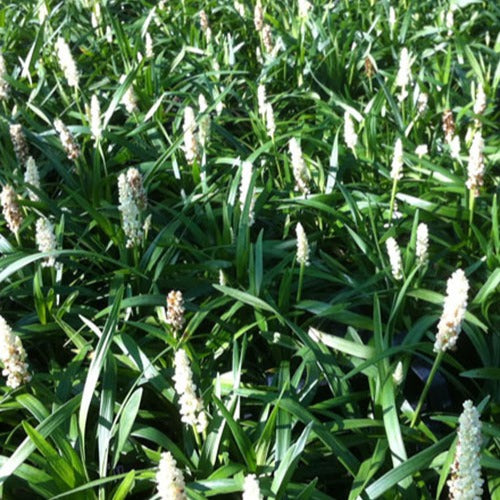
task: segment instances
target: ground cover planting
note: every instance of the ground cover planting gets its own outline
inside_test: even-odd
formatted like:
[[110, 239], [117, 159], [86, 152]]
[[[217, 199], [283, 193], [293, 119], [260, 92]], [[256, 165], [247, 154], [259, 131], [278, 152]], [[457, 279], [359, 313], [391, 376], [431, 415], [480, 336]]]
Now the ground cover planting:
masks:
[[0, 397], [0, 498], [7, 499], [359, 499], [500, 499], [500, 285], [498, 84], [500, 80], [499, 8], [495, 3], [477, 0], [427, 1], [235, 1], [1, 0], [0, 5]]

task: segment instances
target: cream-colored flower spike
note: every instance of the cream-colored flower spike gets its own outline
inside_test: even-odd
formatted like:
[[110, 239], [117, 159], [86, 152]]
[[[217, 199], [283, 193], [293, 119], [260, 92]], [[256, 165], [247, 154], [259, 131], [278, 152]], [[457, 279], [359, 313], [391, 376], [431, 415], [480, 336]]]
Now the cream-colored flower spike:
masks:
[[80, 151], [78, 146], [73, 136], [69, 130], [66, 126], [59, 118], [54, 121], [54, 129], [58, 132], [60, 140], [69, 160], [75, 160], [80, 155]]
[[401, 252], [399, 246], [397, 242], [393, 237], [389, 237], [386, 241], [386, 246], [391, 266], [391, 270], [393, 277], [397, 280], [401, 280], [403, 276], [402, 269], [402, 265]]
[[22, 128], [21, 124], [10, 124], [9, 131], [14, 151], [17, 159], [20, 164], [24, 165], [29, 155], [29, 148], [24, 134]]
[[307, 195], [310, 192], [308, 184], [309, 180], [309, 173], [306, 166], [303, 158], [302, 151], [297, 139], [293, 138], [289, 142], [289, 151], [291, 156], [291, 160], [294, 178], [295, 178], [296, 186], [302, 193]]
[[26, 362], [26, 354], [21, 341], [19, 337], [15, 335], [10, 327], [2, 316], [0, 316], [0, 360], [3, 365], [2, 375], [8, 378], [6, 384], [10, 388], [15, 389], [31, 380], [31, 377], [28, 371], [28, 366]]
[[482, 84], [478, 84], [476, 92], [475, 100], [473, 110], [475, 114], [481, 114], [485, 111], [486, 107], [487, 100], [486, 99], [486, 95]]
[[142, 222], [142, 211], [146, 208], [147, 200], [145, 192], [142, 183], [142, 177], [139, 171], [135, 168], [129, 168], [126, 173], [122, 173], [118, 178], [119, 202], [119, 208], [122, 218], [122, 228], [127, 238], [126, 247], [130, 248], [138, 244], [144, 234]]
[[193, 381], [193, 375], [187, 355], [184, 349], [180, 348], [176, 351], [174, 360], [175, 372], [173, 378], [175, 385], [175, 390], [179, 397], [181, 419], [185, 424], [190, 425], [196, 428], [197, 432], [202, 433], [206, 428], [208, 423], [202, 400], [197, 397], [196, 392], [197, 388]]
[[242, 500], [263, 500], [263, 497], [260, 491], [260, 487], [257, 479], [255, 474], [250, 474], [245, 477], [243, 487], [243, 491]]
[[402, 142], [399, 137], [396, 141], [394, 148], [393, 157], [391, 168], [391, 172], [390, 175], [393, 180], [399, 180], [402, 178], [403, 158], [403, 147]]
[[[38, 248], [40, 252], [48, 252], [56, 250], [56, 239], [53, 224], [49, 220], [44, 217], [37, 219], [36, 226], [36, 241]], [[47, 267], [55, 267], [56, 261], [54, 256], [50, 256], [45, 258], [44, 263], [43, 261], [42, 266]]]
[[399, 69], [396, 78], [396, 86], [401, 89], [399, 94], [398, 99], [401, 103], [408, 96], [408, 92], [406, 88], [411, 81], [412, 77], [411, 72], [412, 58], [406, 47], [401, 50], [399, 64]]
[[310, 254], [310, 250], [308, 240], [304, 228], [300, 222], [296, 224], [297, 247], [297, 252], [296, 254], [297, 262], [301, 265], [309, 266], [310, 264], [309, 258]]
[[198, 140], [196, 136], [197, 125], [193, 108], [187, 105], [184, 111], [183, 133], [184, 143], [184, 152], [186, 160], [188, 164], [193, 164], [195, 160], [199, 154], [199, 147]]
[[162, 452], [158, 470], [156, 475], [156, 479], [158, 494], [161, 500], [186, 500], [187, 498], [185, 491], [185, 481], [182, 471], [177, 467], [177, 463], [170, 452]]
[[56, 47], [57, 55], [59, 62], [59, 64], [63, 72], [69, 86], [77, 88], [79, 83], [79, 73], [72, 55], [68, 45], [62, 37], [57, 38]]
[[428, 226], [424, 223], [420, 223], [417, 228], [416, 247], [416, 253], [417, 259], [419, 264], [422, 265], [426, 263], [428, 258], [428, 248], [429, 244], [428, 239]]
[[469, 284], [464, 272], [462, 269], [457, 269], [448, 280], [447, 285], [447, 295], [444, 302], [443, 311], [438, 326], [438, 331], [434, 346], [434, 352], [444, 351], [455, 348], [459, 333], [460, 333], [462, 322], [465, 316], [468, 296]]
[[484, 147], [484, 143], [480, 129], [475, 132], [469, 152], [468, 171], [468, 179], [466, 183], [467, 188], [471, 191], [474, 197], [479, 196], [479, 187], [483, 186], [484, 166], [484, 156], [483, 151]]
[[483, 480], [481, 476], [480, 455], [482, 443], [481, 423], [477, 409], [473, 406], [472, 401], [468, 400], [463, 403], [463, 411], [459, 417], [458, 438], [454, 461], [451, 468], [451, 478], [447, 483], [450, 495], [450, 500], [481, 500], [483, 492]]
[[2, 190], [0, 197], [4, 217], [11, 232], [17, 235], [24, 218], [18, 203], [18, 197], [11, 185], [5, 185]]
[[101, 112], [99, 100], [96, 94], [93, 94], [91, 98], [90, 111], [90, 128], [93, 140], [97, 143], [101, 137], [102, 133], [101, 118]]
[[185, 322], [184, 314], [185, 312], [184, 305], [184, 301], [182, 292], [173, 290], [168, 293], [166, 301], [167, 303], [167, 313], [166, 318], [167, 324], [171, 325], [173, 329], [177, 332], [181, 331]]
[[0, 52], [0, 100], [7, 99], [7, 98], [9, 94], [9, 85], [5, 79], [5, 75], [7, 75], [7, 72], [4, 58], [2, 54]]
[[[38, 168], [33, 157], [29, 156], [27, 160], [25, 165], [24, 182], [40, 190], [41, 189], [39, 173]], [[38, 195], [31, 189], [27, 186], [28, 195], [31, 201], [39, 201]]]

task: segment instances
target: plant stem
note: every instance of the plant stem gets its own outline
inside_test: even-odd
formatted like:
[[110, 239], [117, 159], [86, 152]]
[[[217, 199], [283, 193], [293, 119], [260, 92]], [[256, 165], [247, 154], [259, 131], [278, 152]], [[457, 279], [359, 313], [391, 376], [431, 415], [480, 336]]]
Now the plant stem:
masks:
[[299, 301], [300, 303], [303, 284], [303, 279], [305, 267], [305, 266], [304, 262], [300, 264], [299, 277], [299, 281], [296, 299], [297, 304]]
[[444, 351], [440, 351], [437, 355], [435, 359], [430, 373], [420, 397], [418, 404], [410, 424], [410, 427], [412, 427], [417, 423], [419, 416], [420, 412], [433, 380], [442, 360], [444, 355]]

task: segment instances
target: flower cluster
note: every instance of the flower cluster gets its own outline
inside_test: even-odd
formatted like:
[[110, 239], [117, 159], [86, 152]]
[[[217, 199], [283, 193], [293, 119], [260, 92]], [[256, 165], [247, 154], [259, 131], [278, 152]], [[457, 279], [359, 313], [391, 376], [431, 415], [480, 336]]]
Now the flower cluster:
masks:
[[193, 164], [195, 160], [199, 154], [199, 147], [198, 140], [196, 136], [197, 123], [196, 123], [194, 111], [192, 107], [187, 106], [184, 110], [184, 121], [183, 125], [184, 141], [184, 152], [186, 160], [189, 164]]
[[24, 165], [29, 155], [29, 150], [24, 133], [23, 133], [21, 125], [17, 124], [12, 124], [9, 128], [11, 139], [16, 157], [18, 161], [21, 165]]
[[5, 76], [7, 73], [5, 62], [3, 55], [0, 52], [0, 100], [7, 99], [7, 98], [9, 94], [9, 85], [5, 79]]
[[210, 116], [208, 113], [208, 105], [205, 96], [201, 93], [198, 98], [199, 110], [200, 114], [203, 114], [199, 121], [199, 134], [198, 134], [200, 146], [203, 148], [205, 148], [209, 138], [211, 125]]
[[469, 284], [467, 279], [463, 270], [459, 269], [452, 274], [447, 283], [447, 295], [444, 302], [443, 311], [438, 326], [438, 331], [434, 346], [434, 352], [445, 351], [455, 347], [461, 329], [461, 325], [466, 312]]
[[392, 162], [391, 169], [390, 177], [394, 180], [399, 180], [402, 178], [403, 158], [403, 147], [402, 142], [400, 138], [398, 138], [395, 143]]
[[200, 434], [206, 429], [208, 423], [202, 400], [196, 396], [196, 386], [193, 381], [193, 376], [188, 357], [184, 350], [180, 347], [175, 354], [174, 364], [175, 366], [175, 373], [173, 377], [175, 384], [175, 390], [179, 396], [181, 420], [188, 425], [193, 425]]
[[484, 167], [484, 156], [483, 152], [484, 146], [484, 142], [482, 137], [481, 130], [477, 130], [474, 135], [469, 152], [468, 171], [468, 179], [465, 184], [474, 196], [479, 196], [479, 187], [483, 185]]
[[429, 244], [428, 239], [428, 226], [424, 223], [420, 223], [417, 228], [416, 247], [416, 254], [418, 262], [421, 265], [425, 264], [428, 258], [428, 248]]
[[308, 240], [304, 229], [300, 221], [296, 226], [297, 248], [296, 256], [297, 262], [301, 265], [309, 266], [310, 264], [309, 258], [310, 254], [310, 250]]
[[245, 477], [243, 485], [243, 491], [242, 500], [263, 500], [263, 497], [260, 491], [259, 483], [256, 478], [255, 474], [250, 474]]
[[402, 265], [401, 252], [399, 246], [397, 242], [393, 237], [389, 237], [386, 241], [386, 246], [391, 266], [392, 276], [397, 280], [401, 280], [403, 276], [402, 271]]
[[460, 137], [457, 135], [455, 135], [455, 124], [452, 110], [444, 110], [442, 118], [443, 130], [445, 137], [445, 142], [449, 145], [451, 157], [457, 159], [459, 158], [460, 152]]
[[142, 182], [142, 177], [139, 171], [135, 168], [129, 168], [126, 173], [121, 173], [118, 179], [119, 201], [119, 207], [122, 217], [122, 227], [127, 239], [126, 247], [130, 248], [134, 246], [139, 242], [143, 235], [143, 228], [141, 222], [142, 211], [146, 208], [147, 201]]
[[185, 492], [185, 481], [182, 471], [177, 467], [177, 463], [170, 452], [162, 452], [156, 477], [156, 479], [158, 494], [161, 500], [183, 500], [187, 499]]
[[[34, 159], [30, 156], [27, 160], [25, 165], [24, 182], [28, 185], [30, 185], [40, 190], [41, 189], [39, 173], [37, 166]], [[35, 202], [39, 200], [38, 196], [31, 188], [27, 187], [28, 195], [31, 201]]]
[[3, 365], [2, 375], [7, 377], [7, 386], [14, 389], [30, 381], [31, 377], [28, 371], [28, 366], [26, 362], [26, 354], [21, 341], [19, 337], [15, 335], [10, 327], [2, 316], [0, 316], [0, 360]]
[[166, 303], [167, 301], [167, 311], [166, 320], [167, 324], [171, 325], [175, 332], [178, 332], [182, 329], [185, 322], [184, 313], [185, 311], [184, 306], [184, 302], [182, 292], [173, 290], [167, 295]]
[[[37, 220], [36, 225], [36, 241], [38, 248], [40, 252], [48, 252], [56, 250], [56, 239], [54, 231], [54, 227], [52, 223], [46, 218], [42, 217]], [[55, 267], [55, 256], [50, 256], [45, 258], [44, 262], [41, 264], [45, 267]]]
[[62, 37], [58, 37], [56, 44], [56, 50], [59, 64], [70, 87], [78, 87], [79, 79], [79, 74], [74, 60], [71, 53], [68, 45]]
[[54, 127], [58, 134], [63, 147], [67, 155], [68, 159], [75, 160], [80, 155], [80, 151], [78, 146], [73, 136], [69, 130], [66, 126], [59, 118], [54, 121]]
[[0, 197], [4, 217], [11, 232], [17, 235], [18, 232], [23, 221], [23, 216], [18, 203], [18, 197], [11, 185], [5, 185], [2, 190]]
[[411, 68], [412, 62], [411, 57], [406, 47], [403, 47], [400, 54], [399, 67], [395, 82], [397, 87], [401, 88], [398, 98], [401, 103], [408, 95], [406, 88], [411, 81], [412, 77], [411, 72]]
[[[131, 114], [137, 110], [137, 100], [134, 91], [132, 83], [127, 87], [122, 97], [121, 102], [125, 107], [126, 111]], [[120, 84], [124, 83], [126, 79], [126, 75], [122, 75], [119, 80]]]
[[452, 477], [447, 483], [450, 495], [450, 500], [481, 500], [483, 491], [483, 479], [481, 478], [480, 455], [482, 442], [481, 423], [479, 417], [479, 413], [470, 400], [466, 400], [463, 405], [463, 411], [459, 417], [458, 440], [455, 455], [455, 459], [451, 469]]
[[289, 151], [291, 156], [291, 160], [294, 178], [296, 183], [296, 187], [304, 194], [309, 194], [310, 190], [308, 185], [309, 179], [309, 173], [306, 166], [303, 158], [302, 151], [297, 139], [293, 138], [289, 142]]
[[90, 111], [90, 129], [93, 140], [97, 143], [101, 137], [102, 133], [101, 120], [101, 113], [99, 100], [97, 95], [93, 94], [91, 98]]

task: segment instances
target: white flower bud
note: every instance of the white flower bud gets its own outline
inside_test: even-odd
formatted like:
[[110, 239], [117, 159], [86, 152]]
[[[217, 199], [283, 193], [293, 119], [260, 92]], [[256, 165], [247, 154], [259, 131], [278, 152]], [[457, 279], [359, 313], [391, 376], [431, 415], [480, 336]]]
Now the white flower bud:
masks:
[[415, 154], [420, 158], [424, 157], [423, 156], [428, 154], [428, 146], [424, 144], [420, 145], [418, 145], [415, 150]]
[[196, 132], [197, 126], [196, 122], [193, 108], [187, 105], [184, 111], [184, 121], [183, 125], [184, 143], [184, 151], [186, 160], [189, 164], [193, 164], [199, 153], [199, 148], [198, 141], [196, 137]]
[[[138, 109], [137, 102], [132, 83], [131, 83], [124, 93], [121, 100], [121, 104], [123, 104], [130, 115]], [[120, 85], [126, 80], [126, 75], [122, 75], [120, 79]]]
[[78, 146], [74, 139], [74, 137], [66, 126], [59, 118], [54, 121], [54, 129], [58, 132], [60, 140], [69, 160], [75, 160], [80, 155], [80, 151]]
[[185, 313], [183, 296], [181, 292], [172, 290], [168, 295], [166, 300], [167, 304], [167, 313], [166, 320], [167, 324], [171, 325], [174, 330], [178, 332], [182, 329], [185, 322], [184, 311]]

